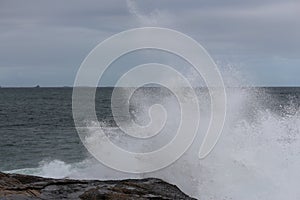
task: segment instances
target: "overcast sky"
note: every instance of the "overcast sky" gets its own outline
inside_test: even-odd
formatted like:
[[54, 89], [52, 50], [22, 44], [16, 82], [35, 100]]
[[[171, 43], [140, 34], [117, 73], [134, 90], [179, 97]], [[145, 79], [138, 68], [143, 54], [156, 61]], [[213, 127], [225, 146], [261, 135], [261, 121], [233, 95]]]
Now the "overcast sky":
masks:
[[[84, 0], [53, 0], [49, 1], [35, 0], [0, 0], [0, 86], [33, 86], [38, 84], [42, 86], [71, 86], [81, 63], [88, 53], [99, 43], [113, 34], [132, 28], [147, 26], [157, 26], [171, 28], [182, 32], [192, 37], [204, 46], [218, 64], [221, 70], [225, 75], [227, 70], [235, 71], [251, 85], [274, 86], [300, 86], [300, 0], [163, 0], [159, 1], [149, 0], [138, 1], [112, 0], [100, 0], [96, 1]], [[112, 84], [111, 78], [107, 78], [105, 84]], [[118, 73], [118, 66], [111, 72]]]

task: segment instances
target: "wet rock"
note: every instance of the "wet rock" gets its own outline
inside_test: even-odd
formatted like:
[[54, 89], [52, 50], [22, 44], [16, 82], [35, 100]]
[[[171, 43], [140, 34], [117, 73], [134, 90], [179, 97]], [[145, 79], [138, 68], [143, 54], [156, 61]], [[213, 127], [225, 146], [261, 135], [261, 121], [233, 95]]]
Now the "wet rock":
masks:
[[34, 176], [15, 174], [6, 174], [0, 172], [0, 200], [7, 200], [11, 199], [20, 200], [33, 200], [42, 199], [49, 200], [70, 199], [74, 200], [78, 199], [85, 200], [103, 200], [101, 199], [110, 200], [120, 199], [129, 200], [160, 199], [171, 200], [175, 199], [185, 200], [194, 199], [189, 197], [182, 192], [175, 186], [158, 179], [151, 178], [143, 179], [114, 180], [110, 181], [88, 180], [55, 179], [38, 177]]

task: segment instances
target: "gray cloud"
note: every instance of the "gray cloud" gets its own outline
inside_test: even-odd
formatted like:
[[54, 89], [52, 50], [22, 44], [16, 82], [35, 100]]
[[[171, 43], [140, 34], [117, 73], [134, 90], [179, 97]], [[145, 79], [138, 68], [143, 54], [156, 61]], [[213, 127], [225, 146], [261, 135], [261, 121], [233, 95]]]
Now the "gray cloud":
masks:
[[225, 49], [240, 52], [245, 50], [245, 53], [253, 53], [253, 51], [258, 53], [281, 54], [287, 54], [291, 56], [291, 54], [298, 56], [300, 52], [300, 42], [299, 38], [300, 32], [300, 23], [298, 19], [300, 18], [300, 2], [294, 1], [232, 1], [196, 1], [172, 1], [172, 4], [165, 4], [161, 9], [165, 12], [169, 13], [169, 20], [171, 12], [173, 21], [171, 27], [187, 32], [205, 43], [214, 51], [220, 50], [224, 52]]
[[[46, 85], [56, 84], [71, 85], [77, 70], [81, 62], [90, 50], [101, 41], [113, 34], [131, 28], [143, 26], [160, 26], [172, 28], [184, 32], [197, 40], [207, 48], [214, 58], [238, 64], [240, 69], [249, 75], [249, 80], [261, 85], [300, 85], [300, 80], [292, 75], [300, 72], [300, 42], [299, 38], [300, 32], [300, 2], [295, 0], [255, 0], [251, 1], [241, 0], [230, 0], [226, 1], [218, 0], [203, 1], [191, 0], [177, 0], [155, 1], [151, 0], [137, 1], [130, 0], [126, 1], [118, 0], [107, 1], [59, 0], [50, 1], [30, 0], [25, 1], [19, 0], [0, 0], [0, 85], [11, 85], [34, 84], [39, 81]], [[267, 72], [274, 69], [273, 76], [269, 77]], [[291, 80], [286, 79], [291, 74]], [[32, 73], [19, 73], [29, 71]]]

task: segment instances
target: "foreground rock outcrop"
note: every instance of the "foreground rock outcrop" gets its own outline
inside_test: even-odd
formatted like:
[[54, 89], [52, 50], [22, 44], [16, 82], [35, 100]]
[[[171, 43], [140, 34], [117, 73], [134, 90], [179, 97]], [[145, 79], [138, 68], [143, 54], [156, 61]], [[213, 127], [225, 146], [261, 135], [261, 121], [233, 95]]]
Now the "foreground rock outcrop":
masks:
[[183, 200], [194, 199], [189, 197], [182, 192], [175, 186], [158, 179], [151, 178], [143, 179], [113, 180], [115, 181], [82, 180], [60, 179], [54, 179], [32, 176], [16, 174], [6, 174], [0, 172], [0, 200], [7, 200], [11, 199], [22, 200], [36, 200], [40, 199], [51, 200], [70, 199], [74, 200], [78, 199], [85, 200], [99, 200], [103, 199], [107, 200], [114, 199], [123, 200], [131, 199], [135, 200], [158, 199], [163, 199], [167, 200], [170, 199], [174, 200], [179, 199]]

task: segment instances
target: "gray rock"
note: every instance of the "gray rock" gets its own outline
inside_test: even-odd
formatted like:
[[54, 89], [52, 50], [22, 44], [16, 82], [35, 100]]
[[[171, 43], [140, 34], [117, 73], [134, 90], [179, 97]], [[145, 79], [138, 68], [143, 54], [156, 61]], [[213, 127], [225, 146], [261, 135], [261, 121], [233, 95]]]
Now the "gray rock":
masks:
[[175, 186], [158, 179], [153, 178], [103, 181], [95, 180], [82, 180], [60, 179], [43, 178], [34, 176], [15, 174], [6, 174], [0, 172], [0, 200], [35, 200], [40, 199], [51, 200], [70, 199], [74, 200], [78, 199], [85, 200], [107, 200], [122, 199], [126, 200], [128, 199], [136, 200], [157, 199], [174, 200], [178, 199], [183, 200], [188, 200], [193, 199], [182, 192]]

